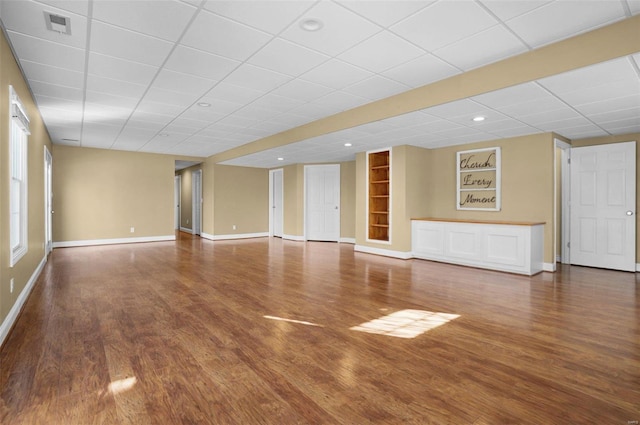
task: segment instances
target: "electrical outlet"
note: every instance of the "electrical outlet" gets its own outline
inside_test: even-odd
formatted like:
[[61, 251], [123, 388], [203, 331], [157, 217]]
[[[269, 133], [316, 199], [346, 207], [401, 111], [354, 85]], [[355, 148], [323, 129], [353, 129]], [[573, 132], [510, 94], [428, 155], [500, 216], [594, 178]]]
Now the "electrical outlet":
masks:
[[236, 230], [236, 226], [235, 223], [232, 227], [233, 230]]
[[11, 278], [10, 281], [10, 293], [13, 293], [14, 289], [14, 278]]
[[130, 233], [134, 233], [135, 229], [136, 228], [132, 227], [130, 229]]

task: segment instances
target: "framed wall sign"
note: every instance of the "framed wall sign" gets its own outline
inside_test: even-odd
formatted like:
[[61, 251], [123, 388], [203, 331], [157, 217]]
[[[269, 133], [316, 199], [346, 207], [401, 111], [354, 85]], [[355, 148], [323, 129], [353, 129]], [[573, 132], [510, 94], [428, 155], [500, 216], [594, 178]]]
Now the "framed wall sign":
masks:
[[463, 151], [457, 152], [457, 210], [463, 210], [499, 211], [501, 207], [501, 151], [499, 146], [491, 148]]

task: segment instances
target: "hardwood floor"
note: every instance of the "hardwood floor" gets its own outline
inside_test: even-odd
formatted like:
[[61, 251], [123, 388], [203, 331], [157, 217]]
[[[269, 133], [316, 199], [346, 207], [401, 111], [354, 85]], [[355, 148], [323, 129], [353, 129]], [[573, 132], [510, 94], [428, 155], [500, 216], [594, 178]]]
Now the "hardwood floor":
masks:
[[[181, 233], [175, 242], [55, 249], [16, 325], [0, 352], [0, 424], [29, 424], [497, 424], [625, 424], [640, 420], [640, 295], [638, 274], [564, 266], [555, 274], [543, 273], [531, 278], [417, 260], [405, 261], [358, 253], [348, 244], [290, 242], [274, 239], [210, 242]], [[350, 329], [361, 325], [376, 334]]]

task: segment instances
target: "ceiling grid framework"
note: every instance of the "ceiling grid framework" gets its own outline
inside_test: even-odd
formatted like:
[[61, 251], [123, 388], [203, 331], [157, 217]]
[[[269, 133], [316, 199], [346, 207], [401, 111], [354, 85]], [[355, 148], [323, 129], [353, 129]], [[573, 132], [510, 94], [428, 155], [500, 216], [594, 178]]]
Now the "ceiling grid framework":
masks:
[[[1, 23], [23, 70], [54, 143], [90, 147], [205, 157], [223, 153], [277, 134], [482, 67], [640, 14], [639, 0], [528, 0], [445, 0], [251, 1], [191, 0], [119, 1], [1, 0], [0, 9]], [[355, 152], [402, 144], [433, 148], [549, 131], [571, 138], [640, 132], [640, 52], [606, 62], [409, 113], [225, 160], [226, 164], [269, 168], [295, 162], [327, 162], [353, 160]], [[70, 18], [71, 35], [46, 30], [44, 11]], [[305, 19], [316, 19], [323, 25], [319, 31], [307, 32], [300, 25]], [[480, 124], [470, 119], [477, 114], [488, 118]]]

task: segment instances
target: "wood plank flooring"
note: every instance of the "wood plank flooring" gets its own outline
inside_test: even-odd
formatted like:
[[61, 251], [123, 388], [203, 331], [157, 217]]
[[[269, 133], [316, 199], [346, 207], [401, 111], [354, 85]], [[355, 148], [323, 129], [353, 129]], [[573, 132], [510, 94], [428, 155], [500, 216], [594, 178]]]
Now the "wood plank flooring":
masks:
[[[484, 424], [627, 424], [640, 419], [640, 290], [638, 274], [563, 266], [556, 274], [544, 273], [532, 278], [417, 260], [404, 261], [354, 252], [349, 244], [291, 242], [275, 239], [211, 242], [180, 233], [176, 242], [56, 249], [52, 254], [13, 331], [0, 351], [0, 424], [28, 424]], [[427, 317], [410, 322], [394, 321], [393, 317], [407, 309]], [[350, 329], [370, 321], [378, 334]], [[388, 335], [399, 330], [405, 333], [425, 331], [411, 339]], [[441, 313], [460, 316], [440, 324]]]

